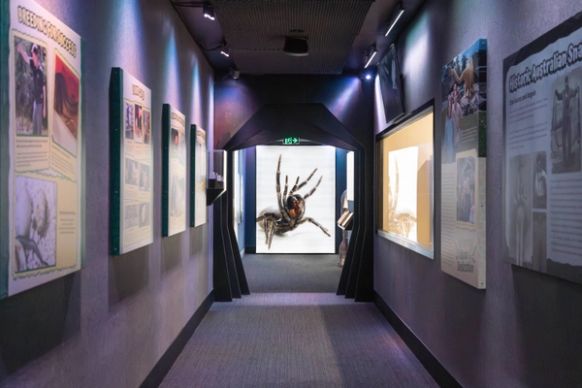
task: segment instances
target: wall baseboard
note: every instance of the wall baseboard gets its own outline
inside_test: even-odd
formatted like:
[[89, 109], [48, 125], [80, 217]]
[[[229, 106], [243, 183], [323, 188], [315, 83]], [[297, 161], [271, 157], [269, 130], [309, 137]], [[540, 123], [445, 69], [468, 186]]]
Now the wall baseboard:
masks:
[[209, 310], [214, 301], [214, 290], [212, 290], [198, 308], [172, 343], [158, 361], [140, 386], [142, 388], [153, 388], [159, 386], [169, 371], [191, 337], [198, 326]]
[[434, 379], [441, 387], [462, 387], [460, 383], [450, 374], [436, 357], [432, 353], [428, 348], [415, 334], [408, 326], [386, 303], [378, 293], [374, 291], [374, 302], [384, 316]]

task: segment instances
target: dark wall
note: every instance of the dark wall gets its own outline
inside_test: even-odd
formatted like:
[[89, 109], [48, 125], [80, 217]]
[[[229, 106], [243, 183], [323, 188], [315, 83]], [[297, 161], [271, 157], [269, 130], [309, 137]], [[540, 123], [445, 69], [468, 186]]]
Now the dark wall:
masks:
[[[440, 67], [479, 38], [488, 38], [488, 78], [487, 243], [487, 290], [479, 291], [441, 272], [439, 254], [440, 158], [436, 152], [435, 191], [435, 261], [430, 260], [379, 237], [374, 238], [375, 290], [463, 386], [515, 387], [520, 386], [580, 386], [582, 382], [582, 354], [579, 349], [582, 339], [582, 286], [509, 265], [503, 256], [502, 205], [503, 131], [503, 59], [556, 25], [582, 10], [581, 2], [574, 0], [545, 1], [541, 0], [443, 1], [428, 1], [401, 37], [399, 46], [402, 53], [406, 111], [411, 111], [433, 98], [440, 106]], [[385, 124], [376, 113], [376, 132], [382, 131]], [[440, 150], [440, 140], [437, 136], [434, 149]], [[436, 109], [436, 123], [440, 122], [440, 109]]]
[[[161, 238], [161, 112], [163, 102], [171, 103], [185, 114], [187, 122], [199, 124], [208, 131], [209, 147], [213, 145], [213, 73], [168, 1], [156, 0], [127, 1], [39, 0], [38, 2], [81, 35], [83, 43], [83, 71], [82, 92], [85, 157], [84, 179], [85, 193], [85, 234], [82, 271], [4, 300], [0, 301], [0, 379], [3, 386], [92, 387], [134, 387], [140, 384], [211, 290], [212, 222], [169, 238]], [[108, 255], [109, 161], [108, 89], [112, 66], [121, 66], [151, 88], [155, 173], [154, 210], [154, 241], [151, 245], [119, 257]]]

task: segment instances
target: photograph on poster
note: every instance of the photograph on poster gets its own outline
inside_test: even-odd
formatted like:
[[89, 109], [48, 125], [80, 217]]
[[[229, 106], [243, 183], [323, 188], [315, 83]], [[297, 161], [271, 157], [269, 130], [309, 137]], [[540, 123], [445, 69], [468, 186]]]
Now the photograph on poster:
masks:
[[486, 287], [485, 241], [486, 235], [485, 210], [486, 144], [487, 125], [486, 120], [487, 97], [486, 72], [487, 41], [483, 39], [479, 39], [467, 49], [453, 57], [451, 61], [443, 66], [441, 76], [441, 221], [441, 270], [481, 290]]
[[582, 84], [582, 68], [579, 68], [559, 78], [554, 83], [554, 89], [552, 105], [551, 136], [552, 174], [575, 172], [579, 172], [581, 168], [581, 151], [580, 92], [580, 87]]
[[56, 203], [56, 184], [50, 181], [19, 176], [16, 180], [16, 191], [20, 194], [16, 196], [15, 217], [15, 240], [16, 272], [22, 272], [47, 267], [55, 266], [56, 260], [56, 217], [55, 213]]
[[163, 194], [162, 213], [162, 232], [163, 236], [171, 236], [186, 230], [186, 203], [187, 197], [186, 188], [186, 160], [187, 158], [185, 116], [180, 112], [168, 104], [164, 104], [162, 116], [163, 118], [163, 175], [162, 188]]
[[335, 148], [328, 146], [257, 146], [256, 151], [256, 213], [256, 253], [335, 253], [334, 238], [336, 212], [335, 207]]
[[475, 223], [476, 199], [476, 173], [476, 159], [473, 157], [465, 157], [457, 159], [457, 221], [467, 222], [473, 224]]
[[577, 57], [582, 40], [582, 12], [549, 31], [504, 60], [504, 115], [505, 165], [504, 204], [506, 258], [513, 264], [559, 277], [582, 284], [582, 209], [579, 204], [582, 193], [582, 124], [581, 119], [582, 57]]
[[[82, 112], [81, 37], [49, 12], [32, 0], [12, 0], [3, 4], [2, 8], [8, 11], [2, 18], [0, 33], [4, 49], [0, 54], [0, 87], [7, 100], [2, 108], [2, 117], [7, 127], [0, 132], [0, 141], [7, 149], [6, 162], [1, 164], [2, 175], [7, 177], [7, 199], [0, 204], [0, 211], [5, 217], [0, 223], [6, 224], [7, 235], [1, 236], [0, 255], [8, 259], [0, 261], [0, 274], [6, 278], [0, 279], [0, 298], [13, 295], [81, 269], [82, 215], [82, 136]], [[50, 30], [37, 27], [51, 25]]]
[[429, 258], [433, 258], [433, 149], [434, 109], [432, 104], [420, 108], [418, 112], [412, 114], [401, 122], [379, 135], [378, 145], [379, 165], [379, 207], [378, 234], [394, 242], [417, 252]]
[[207, 171], [207, 145], [206, 132], [195, 125], [191, 125], [191, 146], [193, 151], [191, 157], [191, 168], [192, 174], [191, 179], [194, 183], [194, 190], [191, 191], [190, 206], [191, 211], [190, 226], [195, 227], [205, 224], [207, 220], [207, 200], [206, 196], [208, 172]]
[[79, 93], [80, 89], [79, 78], [58, 54], [55, 58], [54, 100], [54, 117], [52, 134], [53, 140], [71, 154], [77, 155], [77, 135], [79, 123]]
[[380, 60], [377, 66], [378, 71], [379, 85], [386, 123], [389, 123], [399, 116], [403, 114], [404, 110], [403, 103], [400, 64], [398, 59], [396, 45], [392, 44], [384, 55]]
[[150, 221], [152, 217], [153, 185], [153, 148], [150, 142], [148, 132], [151, 128], [151, 91], [137, 79], [120, 68], [112, 68], [111, 85], [110, 113], [115, 119], [111, 129], [112, 143], [111, 156], [113, 161], [120, 161], [111, 163], [111, 173], [114, 178], [111, 188], [111, 230], [117, 232], [111, 232], [111, 254], [120, 255], [150, 244], [153, 240], [153, 228]]
[[14, 36], [14, 43], [15, 63], [14, 67], [15, 89], [15, 129], [18, 136], [28, 135], [29, 136], [48, 136], [48, 124], [47, 67], [47, 50], [44, 42], [38, 41], [32, 41], [27, 38], [21, 37], [16, 34]]

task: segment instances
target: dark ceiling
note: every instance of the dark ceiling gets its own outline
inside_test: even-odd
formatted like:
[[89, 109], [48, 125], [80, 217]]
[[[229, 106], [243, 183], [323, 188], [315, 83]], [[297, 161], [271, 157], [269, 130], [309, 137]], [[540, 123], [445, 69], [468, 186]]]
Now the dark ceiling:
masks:
[[[215, 70], [225, 72], [236, 67], [242, 74], [340, 74], [346, 72], [357, 72], [363, 69], [366, 52], [372, 44], [376, 43], [381, 53], [388, 42], [384, 35], [393, 15], [397, 0], [220, 0], [205, 1], [170, 0], [194, 39], [203, 50], [209, 62]], [[308, 37], [309, 55], [301, 57], [290, 56], [283, 52], [285, 35]], [[404, 0], [402, 4], [406, 12], [398, 25], [401, 30], [424, 0]], [[210, 4], [214, 7], [216, 22], [204, 18], [202, 4]], [[219, 51], [226, 47], [230, 53], [230, 58], [223, 57]], [[397, 36], [397, 30], [388, 37]]]

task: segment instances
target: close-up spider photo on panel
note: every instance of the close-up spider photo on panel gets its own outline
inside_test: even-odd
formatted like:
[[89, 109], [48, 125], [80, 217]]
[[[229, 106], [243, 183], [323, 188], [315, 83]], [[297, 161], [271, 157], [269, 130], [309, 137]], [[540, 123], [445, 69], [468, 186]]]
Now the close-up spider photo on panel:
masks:
[[278, 209], [268, 208], [262, 210], [256, 220], [259, 225], [265, 234], [265, 242], [269, 249], [270, 249], [274, 234], [280, 236], [306, 223], [310, 223], [320, 228], [323, 233], [331, 238], [330, 232], [318, 222], [314, 219], [310, 217], [305, 217], [306, 207], [306, 200], [315, 193], [322, 181], [323, 177], [321, 175], [315, 185], [305, 195], [301, 195], [298, 191], [308, 184], [317, 171], [317, 168], [304, 180], [300, 182], [301, 177], [297, 177], [294, 184], [289, 191], [289, 178], [287, 174], [285, 177], [285, 184], [283, 192], [281, 192], [281, 168], [282, 156], [279, 154], [276, 171], [276, 197]]

